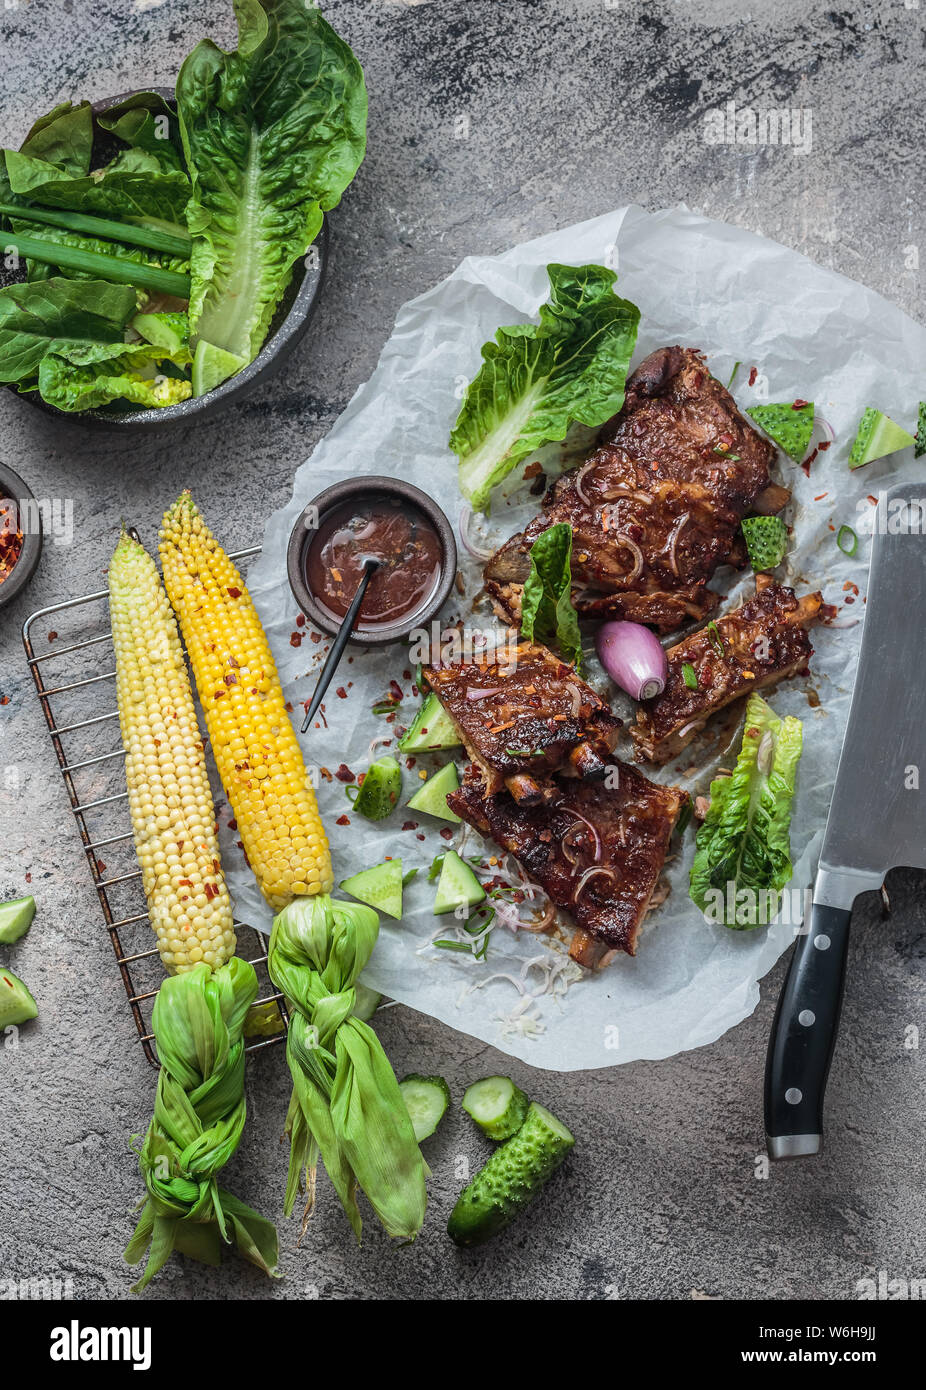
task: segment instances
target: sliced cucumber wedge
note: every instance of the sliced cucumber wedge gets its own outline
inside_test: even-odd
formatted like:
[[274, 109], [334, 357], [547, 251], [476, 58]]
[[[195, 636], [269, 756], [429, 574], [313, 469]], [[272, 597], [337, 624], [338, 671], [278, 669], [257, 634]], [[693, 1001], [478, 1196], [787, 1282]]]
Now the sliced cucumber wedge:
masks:
[[351, 896], [381, 912], [396, 919], [402, 919], [402, 883], [403, 877], [402, 862], [401, 858], [394, 858], [372, 868], [358, 873], [340, 882], [340, 888]]
[[914, 437], [882, 412], [869, 406], [862, 416], [849, 458], [849, 469], [855, 469], [905, 448], [916, 443]]
[[452, 850], [448, 850], [444, 854], [433, 910], [435, 915], [443, 915], [465, 906], [474, 907], [485, 899], [486, 893], [472, 869]]
[[13, 944], [19, 940], [27, 933], [35, 915], [35, 901], [33, 896], [25, 896], [0, 905], [0, 944]]
[[[377, 760], [370, 765], [359, 788], [349, 786], [345, 789], [355, 811], [370, 820], [377, 821], [387, 818], [396, 805], [401, 794], [402, 784], [401, 768], [394, 757], [387, 755]], [[351, 797], [351, 790], [356, 794]]]
[[402, 753], [412, 753], [434, 751], [460, 746], [461, 740], [455, 724], [443, 708], [433, 691], [424, 702], [414, 720], [397, 745]]
[[7, 1026], [19, 1024], [37, 1017], [38, 1010], [36, 1002], [24, 982], [9, 970], [3, 967], [0, 971], [0, 1033]]
[[524, 1123], [516, 1134], [496, 1149], [485, 1165], [460, 1195], [449, 1219], [448, 1232], [456, 1244], [464, 1246], [481, 1244], [500, 1232], [528, 1206], [548, 1179], [561, 1165], [575, 1141], [570, 1131], [547, 1110], [536, 1103], [530, 1103]]
[[419, 1143], [434, 1133], [450, 1103], [450, 1090], [445, 1080], [437, 1075], [427, 1077], [411, 1073], [400, 1082], [400, 1089], [414, 1129], [416, 1139]]
[[747, 413], [784, 452], [796, 462], [800, 463], [804, 459], [812, 436], [814, 424], [814, 404], [806, 402], [800, 406], [790, 402], [759, 405], [748, 409]]
[[471, 1084], [464, 1094], [462, 1106], [491, 1140], [500, 1141], [508, 1139], [518, 1131], [524, 1122], [529, 1106], [529, 1098], [507, 1076], [493, 1075]]
[[456, 766], [452, 763], [448, 763], [426, 780], [407, 804], [408, 808], [454, 823], [460, 823], [460, 818], [447, 806], [446, 797], [448, 793], [458, 790], [460, 784]]

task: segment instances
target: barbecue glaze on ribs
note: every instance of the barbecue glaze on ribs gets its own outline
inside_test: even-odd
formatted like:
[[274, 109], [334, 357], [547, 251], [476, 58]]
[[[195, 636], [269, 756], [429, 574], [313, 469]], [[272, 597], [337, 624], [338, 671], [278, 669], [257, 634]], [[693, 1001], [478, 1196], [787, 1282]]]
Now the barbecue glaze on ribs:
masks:
[[579, 777], [604, 775], [622, 723], [571, 666], [557, 658], [543, 645], [519, 641], [483, 658], [425, 670], [426, 678], [455, 725], [472, 762], [478, 766], [489, 796], [507, 788], [521, 804], [536, 804], [550, 797], [554, 789], [548, 779], [555, 770]]
[[[697, 734], [711, 715], [753, 690], [768, 688], [804, 669], [814, 651], [806, 630], [819, 620], [823, 597], [818, 591], [797, 599], [793, 590], [777, 584], [769, 575], [757, 574], [755, 596], [667, 651], [668, 675], [663, 693], [639, 706], [635, 725], [630, 731], [637, 756], [661, 764], [682, 750]], [[683, 666], [693, 667], [698, 688], [692, 689], [685, 683]]]
[[568, 911], [578, 925], [569, 954], [586, 966], [600, 964], [602, 956], [619, 950], [633, 956], [642, 921], [659, 877], [677, 817], [690, 798], [679, 788], [653, 784], [632, 766], [614, 762], [613, 771], [604, 781], [555, 779], [555, 796], [540, 806], [521, 806], [506, 791], [490, 797], [477, 773], [468, 774], [461, 789], [448, 795], [448, 806], [465, 821], [517, 858], [531, 879], [539, 884], [557, 907]]
[[769, 470], [776, 451], [741, 414], [728, 390], [711, 376], [700, 352], [674, 345], [652, 352], [628, 379], [624, 407], [600, 432], [598, 447], [582, 466], [564, 473], [547, 491], [540, 514], [489, 559], [485, 572], [487, 592], [512, 621], [518, 622], [523, 584], [529, 571], [528, 549], [538, 535], [559, 521], [572, 525], [573, 600], [580, 617], [624, 618], [650, 625], [665, 633], [710, 614], [719, 598], [706, 584], [721, 563], [743, 565], [744, 555], [737, 527], [745, 514], [779, 512], [789, 498], [787, 490], [770, 483]]

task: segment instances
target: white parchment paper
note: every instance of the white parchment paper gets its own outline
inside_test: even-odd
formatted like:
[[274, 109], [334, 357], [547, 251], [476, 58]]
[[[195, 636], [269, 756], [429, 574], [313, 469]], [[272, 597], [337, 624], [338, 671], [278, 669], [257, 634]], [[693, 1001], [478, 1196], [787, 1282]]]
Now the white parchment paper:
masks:
[[[810, 399], [835, 432], [835, 444], [815, 457], [808, 474], [781, 455], [777, 476], [794, 490], [788, 518], [794, 528], [786, 579], [801, 591], [816, 587], [839, 608], [838, 626], [816, 629], [811, 678], [784, 683], [771, 697], [775, 710], [804, 720], [804, 745], [792, 826], [795, 889], [809, 886], [815, 867], [849, 703], [863, 617], [872, 497], [912, 467], [912, 449], [851, 474], [846, 461], [862, 409], [874, 404], [912, 430], [922, 383], [926, 331], [875, 293], [757, 235], [677, 209], [651, 215], [632, 206], [524, 244], [496, 257], [469, 257], [443, 282], [403, 307], [375, 372], [295, 477], [293, 499], [267, 522], [262, 555], [249, 570], [249, 585], [266, 625], [297, 724], [314, 685], [324, 647], [306, 634], [298, 648], [290, 644], [298, 613], [286, 580], [285, 551], [292, 525], [308, 501], [331, 482], [356, 474], [398, 474], [430, 492], [455, 522], [460, 510], [455, 461], [446, 444], [462, 388], [478, 368], [480, 348], [499, 325], [531, 319], [548, 294], [547, 262], [604, 263], [619, 271], [618, 291], [639, 305], [642, 318], [635, 363], [656, 346], [675, 342], [702, 348], [715, 375], [725, 382], [740, 361], [733, 392], [743, 409], [762, 400]], [[620, 957], [608, 969], [571, 985], [563, 998], [541, 995], [524, 1010], [533, 1024], [513, 1021], [511, 1012], [523, 1001], [514, 978], [529, 992], [542, 987], [546, 973], [526, 963], [550, 958], [542, 938], [496, 929], [485, 963], [426, 945], [438, 924], [431, 911], [434, 889], [423, 871], [406, 890], [403, 922], [383, 918], [379, 943], [364, 979], [386, 994], [540, 1067], [567, 1071], [666, 1056], [711, 1042], [753, 1012], [759, 997], [758, 983], [793, 938], [794, 922], [742, 933], [707, 924], [686, 896], [693, 833], [668, 869], [671, 892], [649, 919], [635, 959]], [[404, 649], [357, 650], [333, 682], [325, 706], [328, 725], [302, 738], [308, 764], [365, 770], [371, 738], [394, 732], [369, 710], [396, 678], [406, 696], [398, 718], [409, 724], [416, 708]], [[397, 813], [375, 826], [352, 814], [341, 783], [322, 781], [318, 795], [332, 847], [336, 880], [395, 855], [424, 870], [447, 844], [432, 818]], [[271, 919], [234, 844], [236, 836], [225, 828], [225, 862], [240, 917], [267, 930]], [[717, 744], [691, 777], [679, 775], [694, 758], [655, 775], [704, 792], [712, 769], [733, 756]], [[493, 509], [491, 533], [507, 537], [537, 505], [520, 493]], [[858, 553], [850, 560], [836, 548], [836, 529], [845, 522], [859, 534]], [[478, 568], [460, 551], [469, 594], [478, 588]], [[731, 598], [751, 591], [751, 576], [732, 577]], [[405, 800], [421, 785], [415, 770], [405, 773]], [[466, 610], [457, 597], [444, 610], [449, 617]], [[414, 818], [426, 840], [400, 826]]]

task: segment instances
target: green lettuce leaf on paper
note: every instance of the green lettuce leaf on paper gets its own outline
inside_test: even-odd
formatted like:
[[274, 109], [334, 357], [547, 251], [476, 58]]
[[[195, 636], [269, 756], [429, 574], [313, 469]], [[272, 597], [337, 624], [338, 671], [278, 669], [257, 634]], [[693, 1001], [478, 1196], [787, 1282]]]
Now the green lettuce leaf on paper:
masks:
[[540, 322], [499, 328], [494, 340], [482, 346], [483, 364], [468, 388], [449, 443], [458, 456], [460, 489], [475, 509], [487, 512], [492, 490], [523, 460], [547, 443], [564, 439], [573, 421], [592, 427], [604, 423], [623, 406], [625, 381], [636, 339], [640, 315], [636, 306], [614, 294], [615, 272], [595, 264], [580, 267], [552, 264], [547, 267], [551, 285], [550, 299], [540, 308]]
[[317, 7], [296, 0], [235, 0], [239, 49], [228, 54], [206, 39], [197, 46], [182, 65], [176, 88], [184, 152], [195, 195], [188, 211], [188, 227], [194, 239], [190, 317], [193, 336], [249, 361], [259, 350], [299, 258], [304, 256], [322, 226], [323, 212], [336, 206], [365, 153], [367, 97], [361, 68], [352, 52], [323, 19]]
[[534, 542], [529, 553], [530, 570], [524, 586], [522, 598], [521, 630], [528, 640], [554, 645], [564, 658], [580, 669], [582, 649], [578, 620], [571, 596], [571, 571], [572, 527], [566, 523], [557, 523], [541, 534]]
[[793, 715], [781, 720], [758, 694], [748, 698], [741, 749], [732, 776], [717, 777], [710, 785], [710, 809], [696, 837], [696, 852], [690, 875], [690, 897], [710, 921], [739, 930], [769, 924], [777, 911], [780, 891], [792, 876], [789, 833], [796, 772], [802, 749], [802, 724]]

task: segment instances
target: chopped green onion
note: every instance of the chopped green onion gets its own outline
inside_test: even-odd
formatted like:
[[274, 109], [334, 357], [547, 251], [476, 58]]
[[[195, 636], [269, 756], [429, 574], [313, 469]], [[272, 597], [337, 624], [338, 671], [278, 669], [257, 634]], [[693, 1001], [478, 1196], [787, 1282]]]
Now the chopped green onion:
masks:
[[390, 698], [380, 700], [373, 704], [371, 711], [374, 715], [381, 716], [394, 712], [398, 707], [400, 702]]
[[686, 687], [691, 690], [698, 690], [698, 678], [694, 668], [691, 664], [686, 662], [682, 666], [682, 674]]
[[522, 749], [510, 747], [506, 747], [505, 752], [508, 756], [517, 757], [543, 757], [543, 751], [536, 749]]
[[711, 645], [718, 656], [723, 657], [725, 653], [723, 642], [720, 636], [716, 622], [712, 620], [707, 626], [707, 632]]
[[740, 455], [731, 453], [728, 452], [719, 446], [715, 445], [712, 451], [731, 461], [740, 461]]
[[413, 881], [419, 872], [419, 867], [414, 867], [406, 872], [403, 876], [402, 883], [403, 888]]
[[190, 276], [156, 267], [142, 265], [123, 257], [99, 253], [10, 232], [0, 232], [0, 242], [6, 250], [14, 250], [22, 257], [61, 268], [83, 272], [110, 283], [124, 284], [189, 300], [191, 285]]
[[731, 390], [741, 365], [741, 361], [736, 361], [726, 387], [729, 392]]
[[450, 950], [472, 954], [472, 946], [469, 944], [452, 940], [443, 939], [432, 942], [432, 945], [438, 948]]
[[[850, 557], [855, 555], [858, 544], [858, 539], [857, 535], [852, 528], [846, 525], [842, 525], [839, 529], [837, 536], [837, 546], [843, 553]], [[844, 544], [844, 536], [847, 540]]]
[[683, 833], [690, 823], [693, 812], [690, 799], [682, 808], [677, 818], [675, 828], [675, 832], [680, 834]]

